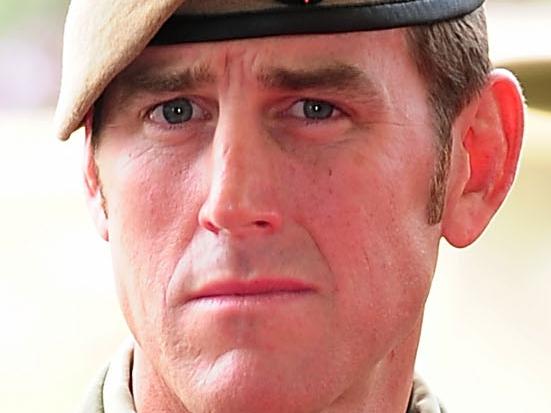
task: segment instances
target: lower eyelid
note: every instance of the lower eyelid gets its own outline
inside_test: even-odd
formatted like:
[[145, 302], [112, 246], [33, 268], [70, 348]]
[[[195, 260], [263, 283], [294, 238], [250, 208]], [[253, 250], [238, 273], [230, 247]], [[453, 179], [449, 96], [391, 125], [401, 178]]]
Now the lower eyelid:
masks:
[[[293, 102], [289, 108], [284, 112], [291, 115], [298, 119], [302, 119], [309, 120], [313, 122], [334, 119], [346, 114], [346, 112], [342, 110], [339, 106], [329, 101], [321, 99], [304, 98]], [[303, 104], [306, 102], [317, 102], [331, 106], [333, 112], [329, 118], [325, 119], [318, 119], [320, 120], [306, 118], [303, 113], [304, 107], [297, 110], [301, 113], [295, 114], [292, 113], [294, 108], [299, 104]]]

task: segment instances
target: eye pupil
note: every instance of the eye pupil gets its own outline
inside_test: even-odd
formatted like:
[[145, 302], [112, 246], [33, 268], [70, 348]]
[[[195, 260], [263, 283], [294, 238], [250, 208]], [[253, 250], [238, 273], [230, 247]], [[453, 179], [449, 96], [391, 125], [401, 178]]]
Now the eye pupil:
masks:
[[333, 105], [325, 102], [317, 101], [304, 101], [304, 116], [307, 118], [317, 120], [321, 120], [330, 118], [333, 115], [334, 109]]
[[191, 104], [188, 100], [184, 99], [180, 99], [167, 103], [163, 105], [163, 116], [168, 123], [172, 124], [176, 124], [185, 122], [190, 120], [193, 114], [193, 108]]

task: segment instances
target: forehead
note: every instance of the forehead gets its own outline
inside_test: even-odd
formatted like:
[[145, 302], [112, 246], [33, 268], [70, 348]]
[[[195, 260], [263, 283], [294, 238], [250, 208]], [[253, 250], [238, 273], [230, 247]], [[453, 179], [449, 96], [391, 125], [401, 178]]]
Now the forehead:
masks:
[[258, 74], [264, 70], [273, 67], [298, 70], [340, 65], [349, 66], [368, 71], [383, 71], [398, 63], [405, 64], [411, 61], [404, 29], [325, 35], [304, 35], [271, 37], [230, 41], [191, 43], [169, 46], [149, 46], [141, 54], [121, 75], [123, 77], [139, 75], [152, 69], [190, 67], [216, 74], [228, 69], [229, 65], [239, 62], [244, 68]]

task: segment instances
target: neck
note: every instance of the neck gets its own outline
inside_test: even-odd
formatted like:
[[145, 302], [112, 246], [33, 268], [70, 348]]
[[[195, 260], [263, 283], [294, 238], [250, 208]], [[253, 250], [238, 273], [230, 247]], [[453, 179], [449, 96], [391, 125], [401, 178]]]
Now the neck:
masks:
[[138, 344], [135, 344], [134, 351], [134, 357], [132, 369], [132, 392], [137, 413], [153, 412], [160, 413], [191, 413], [183, 405], [176, 395], [170, 389], [166, 384], [164, 380], [146, 357]]
[[[370, 372], [366, 372], [362, 380], [357, 380], [359, 384], [350, 387], [328, 406], [324, 409], [315, 413], [370, 413], [383, 412], [402, 413], [406, 411], [412, 388], [414, 363], [421, 329], [421, 321], [406, 338], [390, 351], [386, 355]], [[143, 353], [137, 344], [134, 351], [134, 359], [132, 375], [132, 390], [137, 413], [144, 413], [153, 411], [157, 413], [203, 413], [190, 411], [185, 408], [182, 402], [169, 387]], [[306, 408], [307, 413], [312, 411]], [[225, 411], [223, 406], [220, 411]]]

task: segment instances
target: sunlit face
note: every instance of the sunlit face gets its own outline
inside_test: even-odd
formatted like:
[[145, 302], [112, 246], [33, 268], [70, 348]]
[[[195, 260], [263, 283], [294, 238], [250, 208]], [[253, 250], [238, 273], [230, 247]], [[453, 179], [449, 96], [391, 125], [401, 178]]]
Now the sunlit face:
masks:
[[380, 362], [418, 328], [436, 261], [439, 227], [427, 224], [427, 206], [436, 157], [435, 142], [425, 86], [409, 56], [402, 31], [391, 31], [324, 36], [300, 36], [148, 48], [109, 88], [104, 98], [101, 140], [96, 156], [108, 212], [108, 228], [118, 288], [123, 310], [134, 336], [162, 378], [190, 412], [318, 412], [344, 395], [365, 387]]

